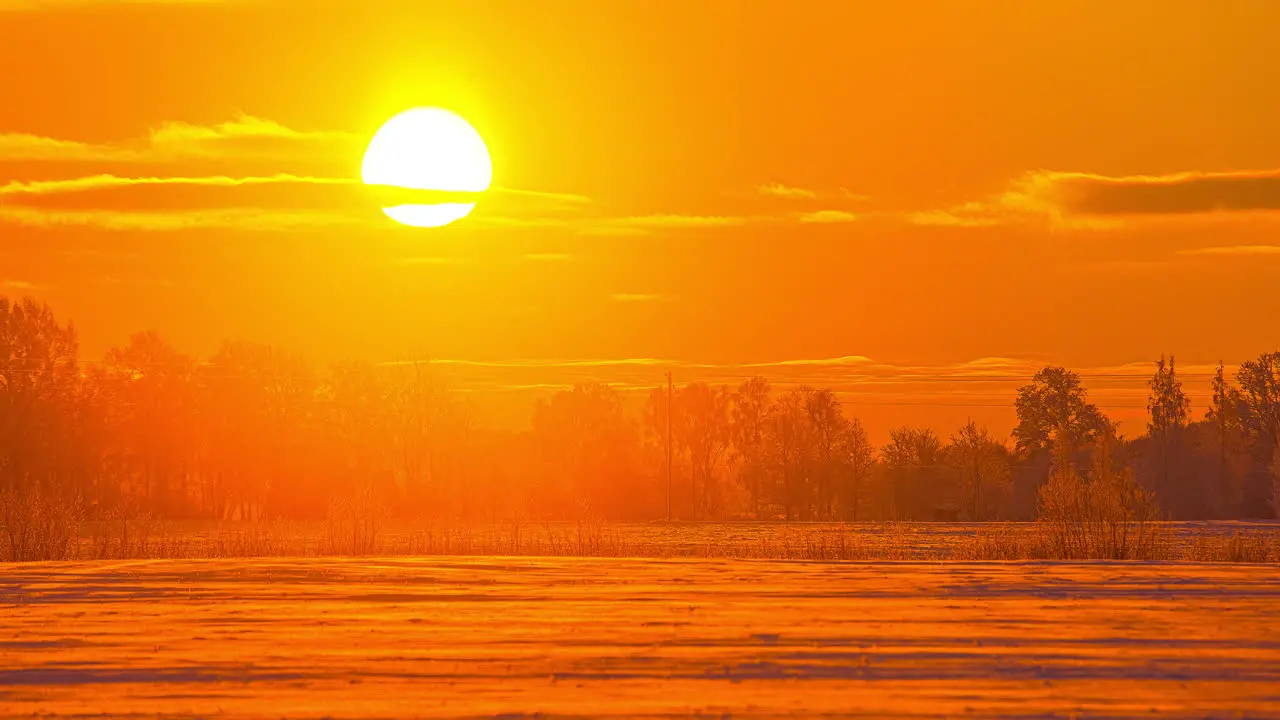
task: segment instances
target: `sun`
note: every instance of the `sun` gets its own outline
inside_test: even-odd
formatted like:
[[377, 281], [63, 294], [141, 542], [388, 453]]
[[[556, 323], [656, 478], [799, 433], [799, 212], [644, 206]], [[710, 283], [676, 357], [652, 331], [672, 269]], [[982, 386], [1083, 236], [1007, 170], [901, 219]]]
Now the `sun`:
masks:
[[[492, 165], [488, 150], [481, 136], [464, 118], [449, 110], [433, 107], [422, 107], [401, 112], [384, 123], [371, 139], [363, 157], [362, 180], [365, 184], [443, 193], [478, 194], [488, 189], [492, 179]], [[384, 213], [397, 222], [415, 227], [440, 227], [465, 217], [475, 206], [475, 201], [399, 204], [383, 207]]]

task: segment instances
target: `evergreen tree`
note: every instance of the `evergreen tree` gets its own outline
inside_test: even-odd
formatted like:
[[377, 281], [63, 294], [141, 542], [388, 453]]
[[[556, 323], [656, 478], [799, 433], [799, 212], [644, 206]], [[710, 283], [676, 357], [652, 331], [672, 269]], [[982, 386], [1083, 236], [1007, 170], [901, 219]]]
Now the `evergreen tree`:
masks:
[[1185, 427], [1190, 403], [1176, 375], [1174, 357], [1170, 356], [1167, 366], [1163, 355], [1157, 364], [1156, 373], [1149, 382], [1150, 392], [1147, 408], [1150, 415], [1148, 432], [1160, 449], [1161, 463], [1161, 490], [1167, 495], [1170, 491], [1170, 454], [1176, 450], [1173, 446], [1178, 442], [1180, 430]]

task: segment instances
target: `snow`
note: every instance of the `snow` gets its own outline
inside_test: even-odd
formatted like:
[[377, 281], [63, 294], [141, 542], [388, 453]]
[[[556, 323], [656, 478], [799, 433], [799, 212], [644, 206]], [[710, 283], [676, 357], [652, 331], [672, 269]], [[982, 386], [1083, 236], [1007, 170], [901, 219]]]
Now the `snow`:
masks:
[[705, 559], [434, 557], [112, 561], [0, 565], [0, 715], [311, 717], [485, 717], [541, 714], [560, 717], [715, 716], [1016, 717], [1280, 717], [1280, 567], [1271, 564], [836, 562]]

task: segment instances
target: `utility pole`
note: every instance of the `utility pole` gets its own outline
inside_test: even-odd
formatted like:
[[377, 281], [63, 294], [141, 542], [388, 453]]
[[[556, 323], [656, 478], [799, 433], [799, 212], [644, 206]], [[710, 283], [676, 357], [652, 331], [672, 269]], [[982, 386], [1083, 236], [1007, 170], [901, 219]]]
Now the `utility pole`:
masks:
[[672, 426], [673, 386], [672, 373], [669, 369], [667, 375], [668, 384], [667, 431], [667, 520], [672, 521], [672, 447], [673, 443]]

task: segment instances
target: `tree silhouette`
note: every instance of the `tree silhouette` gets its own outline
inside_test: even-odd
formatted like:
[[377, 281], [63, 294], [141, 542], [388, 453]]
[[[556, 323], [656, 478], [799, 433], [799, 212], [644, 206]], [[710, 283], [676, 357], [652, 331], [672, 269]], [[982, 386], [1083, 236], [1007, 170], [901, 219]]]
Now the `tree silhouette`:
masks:
[[970, 421], [951, 436], [951, 443], [948, 449], [948, 459], [952, 466], [959, 471], [962, 486], [967, 502], [967, 509], [970, 520], [977, 521], [986, 519], [987, 507], [991, 501], [993, 492], [1006, 488], [1010, 480], [1010, 465], [1006, 447], [992, 438], [987, 430]]
[[1206, 420], [1213, 425], [1217, 459], [1216, 487], [1212, 494], [1219, 506], [1219, 514], [1235, 515], [1240, 510], [1243, 476], [1242, 470], [1239, 466], [1244, 453], [1246, 440], [1243, 419], [1248, 414], [1248, 408], [1238, 388], [1232, 386], [1225, 376], [1225, 365], [1220, 361], [1211, 382], [1211, 404], [1206, 413]]
[[762, 377], [754, 377], [740, 385], [731, 396], [731, 437], [739, 468], [739, 482], [747, 490], [753, 518], [762, 519], [762, 503], [767, 475], [765, 444], [772, 411], [771, 391], [768, 381]]
[[871, 476], [876, 460], [876, 451], [869, 440], [863, 424], [856, 418], [852, 418], [844, 425], [843, 434], [839, 447], [845, 469], [844, 480], [836, 490], [836, 494], [847, 510], [847, 517], [855, 522], [859, 520], [859, 511], [865, 500]]
[[[666, 447], [673, 448], [679, 517], [702, 520], [744, 517], [793, 520], [946, 519], [964, 511], [972, 521], [999, 518], [1012, 471], [1045, 473], [1045, 480], [1104, 478], [1131, 496], [1132, 487], [1115, 479], [1128, 472], [1180, 518], [1266, 516], [1276, 511], [1276, 471], [1280, 464], [1280, 352], [1242, 363], [1233, 388], [1221, 363], [1210, 385], [1212, 400], [1204, 421], [1189, 422], [1187, 397], [1172, 358], [1158, 363], [1149, 383], [1149, 424], [1141, 436], [1123, 439], [1088, 397], [1077, 374], [1059, 367], [1044, 368], [1016, 393], [1016, 455], [972, 421], [950, 433], [947, 444], [929, 427], [899, 427], [878, 454], [861, 422], [846, 415], [836, 389], [801, 385], [775, 395], [765, 377], [754, 377], [733, 388], [693, 381], [669, 395], [665, 387], [654, 391], [637, 418], [626, 390], [593, 383], [545, 394], [533, 404], [531, 429], [490, 427], [468, 399], [427, 363], [340, 363], [316, 373], [303, 360], [266, 345], [228, 341], [207, 361], [184, 355], [155, 333], [137, 333], [98, 362], [81, 360], [75, 330], [42, 304], [0, 298], [0, 539], [0, 552], [13, 559], [58, 555], [68, 534], [40, 547], [28, 540], [33, 523], [99, 520], [144, 512], [161, 519], [196, 517], [232, 521], [327, 517], [338, 502], [371, 504], [406, 517], [472, 520], [505, 512], [543, 519], [651, 519], [664, 515]], [[641, 473], [646, 448], [659, 472]], [[1104, 450], [1115, 472], [1095, 467]], [[1076, 469], [1086, 457], [1096, 470], [1088, 474]], [[669, 399], [672, 437], [666, 438]]]
[[772, 407], [767, 422], [768, 454], [780, 480], [779, 487], [780, 499], [785, 519], [789, 521], [805, 501], [804, 494], [808, 480], [813, 448], [813, 432], [809, 416], [807, 399], [812, 389], [802, 386], [783, 393]]
[[1170, 356], [1167, 365], [1163, 355], [1157, 364], [1156, 372], [1149, 382], [1150, 393], [1147, 407], [1149, 414], [1148, 432], [1155, 441], [1159, 449], [1161, 470], [1160, 481], [1161, 490], [1166, 493], [1172, 493], [1170, 474], [1171, 456], [1177, 453], [1182, 431], [1185, 427], [1190, 403], [1176, 374], [1174, 357]]
[[1081, 385], [1077, 374], [1060, 367], [1047, 367], [1036, 373], [1031, 384], [1019, 388], [1015, 404], [1018, 422], [1013, 432], [1018, 452], [1027, 454], [1049, 449], [1055, 443], [1065, 444], [1065, 449], [1069, 451], [1093, 440], [1106, 424], [1098, 408], [1087, 401], [1087, 393]]

